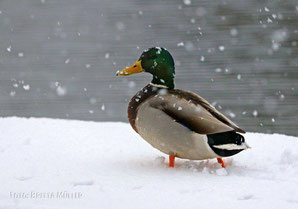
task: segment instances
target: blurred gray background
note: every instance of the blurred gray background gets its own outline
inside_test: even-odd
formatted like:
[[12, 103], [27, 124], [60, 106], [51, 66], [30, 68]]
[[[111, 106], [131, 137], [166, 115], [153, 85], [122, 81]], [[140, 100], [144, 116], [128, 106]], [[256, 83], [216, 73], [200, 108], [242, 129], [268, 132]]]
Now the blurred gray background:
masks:
[[267, 1], [251, 0], [183, 0], [88, 0], [84, 1], [66, 0], [0, 0], [0, 116], [46, 117], [100, 121], [127, 121], [126, 112], [128, 101], [137, 91], [151, 81], [151, 75], [141, 74], [123, 78], [115, 77], [115, 72], [135, 62], [139, 57], [144, 49], [154, 46], [166, 47], [174, 57], [176, 64], [176, 88], [194, 91], [202, 96], [239, 125], [248, 131], [270, 133], [281, 133], [298, 136], [298, 103], [297, 90], [298, 73], [298, 5], [296, 0]]

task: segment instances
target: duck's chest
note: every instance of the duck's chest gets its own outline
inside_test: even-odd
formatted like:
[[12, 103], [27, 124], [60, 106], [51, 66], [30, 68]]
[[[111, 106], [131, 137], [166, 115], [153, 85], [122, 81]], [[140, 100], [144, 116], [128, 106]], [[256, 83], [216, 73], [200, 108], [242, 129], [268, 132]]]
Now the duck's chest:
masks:
[[133, 96], [128, 105], [128, 111], [127, 109], [128, 117], [129, 121], [133, 129], [138, 133], [138, 131], [136, 125], [136, 120], [138, 112], [139, 107], [149, 98], [155, 95], [159, 89], [149, 84], [149, 85], [146, 86], [135, 95]]

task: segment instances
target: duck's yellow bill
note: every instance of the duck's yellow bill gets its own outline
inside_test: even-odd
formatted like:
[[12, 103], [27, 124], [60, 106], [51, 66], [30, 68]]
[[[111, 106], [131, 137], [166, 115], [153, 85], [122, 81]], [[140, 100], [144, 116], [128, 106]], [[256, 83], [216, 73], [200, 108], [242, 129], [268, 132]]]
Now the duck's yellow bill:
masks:
[[144, 72], [144, 71], [141, 65], [141, 61], [136, 61], [135, 64], [131, 65], [133, 66], [128, 67], [125, 69], [121, 71], [118, 71], [116, 74], [116, 76], [126, 76], [137, 73]]

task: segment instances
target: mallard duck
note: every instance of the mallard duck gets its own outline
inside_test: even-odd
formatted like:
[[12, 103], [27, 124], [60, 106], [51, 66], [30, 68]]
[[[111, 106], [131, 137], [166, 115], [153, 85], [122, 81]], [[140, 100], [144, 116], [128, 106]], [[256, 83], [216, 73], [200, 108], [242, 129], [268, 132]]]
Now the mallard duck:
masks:
[[153, 75], [153, 80], [133, 97], [130, 101], [128, 107], [128, 118], [131, 126], [139, 135], [155, 148], [168, 155], [169, 155], [169, 167], [174, 167], [174, 163], [175, 157], [193, 160], [200, 160], [216, 158], [221, 165], [225, 168], [225, 164], [222, 158], [234, 155], [248, 148], [244, 138], [241, 134], [246, 132], [238, 126], [216, 109], [203, 98], [195, 93], [181, 90], [174, 88], [175, 67], [173, 57], [165, 48], [156, 47], [147, 49], [143, 52], [138, 61], [130, 67], [116, 73], [117, 76], [126, 76], [137, 73], [146, 72]]

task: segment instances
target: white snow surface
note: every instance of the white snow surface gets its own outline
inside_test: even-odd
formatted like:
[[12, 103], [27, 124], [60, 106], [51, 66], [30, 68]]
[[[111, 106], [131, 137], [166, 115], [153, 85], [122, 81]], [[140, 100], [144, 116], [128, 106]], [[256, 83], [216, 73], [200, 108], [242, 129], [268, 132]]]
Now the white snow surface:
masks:
[[[239, 208], [244, 209], [249, 208], [253, 209], [260, 208], [265, 209], [298, 208], [298, 138], [277, 134], [272, 134], [249, 133], [245, 134], [246, 141], [253, 148], [231, 157], [224, 159], [228, 168], [221, 168], [215, 159], [202, 161], [192, 161], [180, 159], [176, 159], [176, 168], [168, 168], [168, 157], [152, 147], [133, 131], [129, 124], [117, 122], [89, 122], [53, 119], [21, 118], [0, 118], [0, 209], [7, 209], [103, 209], [110, 208], [123, 209], [191, 209], [195, 208], [210, 209], [217, 208], [224, 209]], [[60, 196], [62, 192], [70, 198]]]

